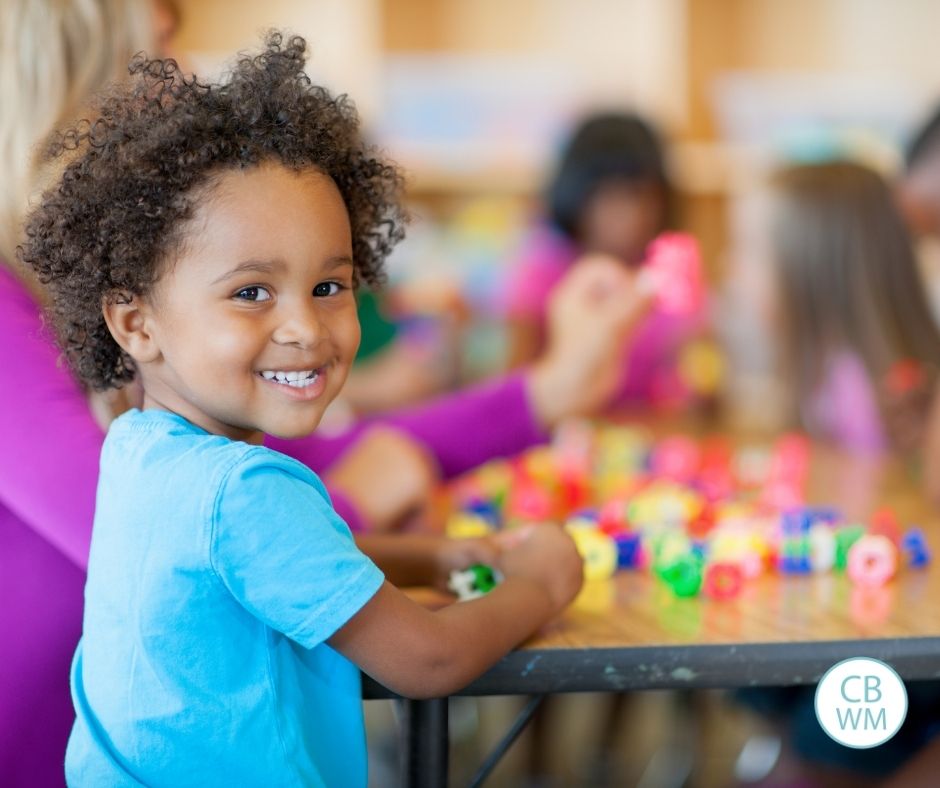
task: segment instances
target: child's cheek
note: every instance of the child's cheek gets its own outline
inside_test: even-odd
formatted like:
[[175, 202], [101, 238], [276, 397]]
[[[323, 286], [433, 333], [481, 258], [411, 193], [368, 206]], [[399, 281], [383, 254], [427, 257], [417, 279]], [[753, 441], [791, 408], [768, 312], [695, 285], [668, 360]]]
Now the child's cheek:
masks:
[[334, 315], [330, 329], [330, 333], [334, 348], [335, 357], [342, 370], [343, 376], [342, 380], [345, 381], [345, 377], [352, 365], [358, 351], [361, 339], [361, 330], [354, 301], [351, 299], [351, 305], [339, 311]]

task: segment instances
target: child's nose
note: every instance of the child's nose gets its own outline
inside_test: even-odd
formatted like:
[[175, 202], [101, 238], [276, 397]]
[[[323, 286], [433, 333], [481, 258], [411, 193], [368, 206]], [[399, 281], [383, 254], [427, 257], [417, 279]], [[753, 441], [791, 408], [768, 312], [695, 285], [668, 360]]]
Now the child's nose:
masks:
[[315, 345], [324, 335], [324, 328], [315, 308], [312, 304], [304, 304], [295, 306], [284, 312], [280, 321], [272, 336], [273, 341], [278, 344], [289, 345], [294, 345], [305, 348]]

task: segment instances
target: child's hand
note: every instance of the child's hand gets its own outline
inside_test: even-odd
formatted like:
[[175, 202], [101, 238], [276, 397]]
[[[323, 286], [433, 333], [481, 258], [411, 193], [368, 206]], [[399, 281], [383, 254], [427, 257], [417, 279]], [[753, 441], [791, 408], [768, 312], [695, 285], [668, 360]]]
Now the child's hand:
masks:
[[529, 376], [530, 391], [535, 411], [544, 426], [551, 427], [565, 418], [593, 413], [605, 406], [614, 394], [622, 376], [624, 352], [630, 333], [652, 304], [652, 281], [637, 274], [612, 257], [592, 255], [578, 261], [552, 294], [548, 314], [548, 343], [545, 353], [534, 365]]
[[324, 476], [330, 486], [348, 497], [371, 529], [379, 533], [395, 529], [412, 516], [421, 512], [427, 505], [439, 477], [435, 466], [427, 451], [416, 442], [397, 430], [385, 427], [375, 427], [367, 431]]
[[555, 613], [560, 612], [574, 599], [581, 587], [583, 580], [583, 561], [576, 548], [573, 539], [562, 529], [553, 525], [539, 525], [516, 536], [515, 532], [509, 532], [506, 539], [502, 540], [503, 551], [498, 566], [507, 580], [515, 578], [526, 579], [539, 585], [549, 597]]
[[434, 586], [442, 590], [448, 590], [448, 582], [451, 573], [456, 570], [462, 570], [475, 564], [483, 564], [489, 566], [496, 566], [500, 555], [500, 547], [494, 538], [490, 537], [459, 539], [450, 539], [442, 537], [435, 558], [436, 569], [434, 581]]

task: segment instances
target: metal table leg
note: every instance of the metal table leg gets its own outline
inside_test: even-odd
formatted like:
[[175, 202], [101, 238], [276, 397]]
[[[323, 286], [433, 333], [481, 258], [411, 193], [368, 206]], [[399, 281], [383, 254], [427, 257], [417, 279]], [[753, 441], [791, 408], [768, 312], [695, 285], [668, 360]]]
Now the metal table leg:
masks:
[[448, 728], [448, 698], [427, 700], [402, 700], [400, 727], [402, 759], [402, 785], [406, 788], [446, 788], [448, 779], [449, 735]]

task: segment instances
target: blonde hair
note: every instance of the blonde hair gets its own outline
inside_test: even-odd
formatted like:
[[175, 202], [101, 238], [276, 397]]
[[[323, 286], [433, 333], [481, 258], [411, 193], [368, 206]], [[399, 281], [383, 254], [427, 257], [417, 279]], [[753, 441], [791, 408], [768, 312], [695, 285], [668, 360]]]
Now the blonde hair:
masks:
[[0, 258], [12, 267], [29, 201], [42, 187], [45, 175], [44, 148], [53, 131], [73, 119], [86, 108], [92, 95], [113, 80], [119, 79], [133, 53], [151, 48], [153, 13], [149, 0], [4, 0], [0, 20], [0, 138], [0, 172], [4, 177], [0, 189]]
[[781, 285], [787, 353], [798, 400], [805, 403], [820, 381], [827, 361], [837, 350], [853, 350], [864, 364], [873, 381], [879, 382], [892, 364], [903, 359], [917, 360], [935, 373], [940, 364], [940, 335], [929, 307], [911, 241], [887, 182], [874, 171], [849, 161], [797, 166], [781, 170], [771, 179], [772, 221], [772, 253]]

